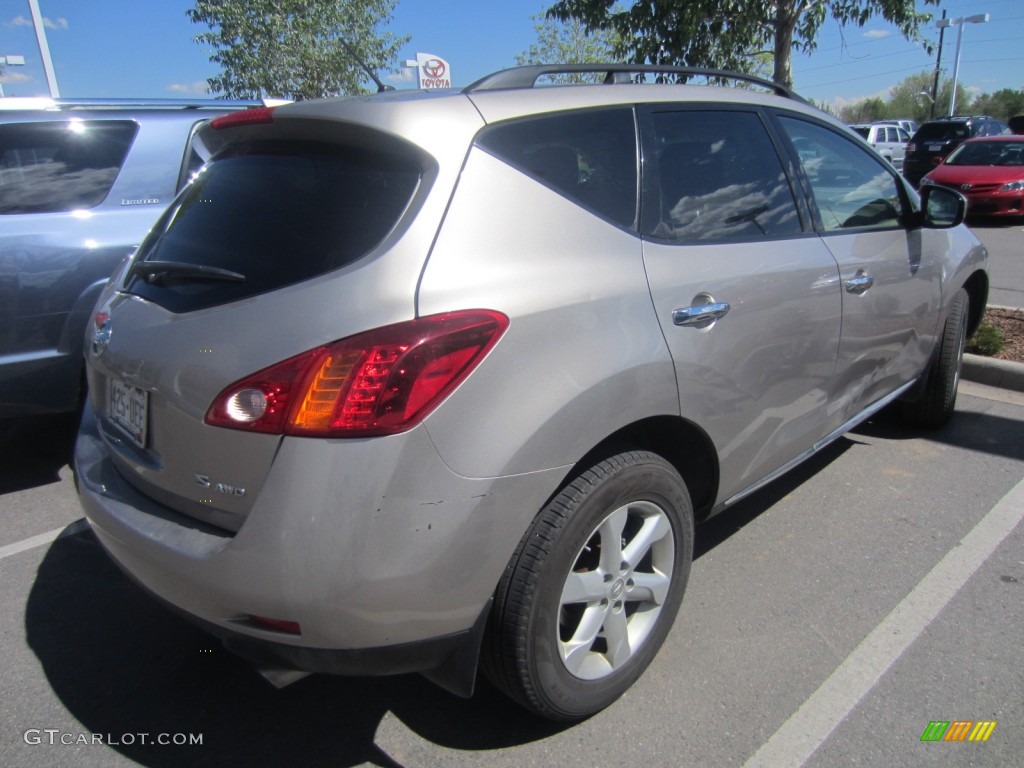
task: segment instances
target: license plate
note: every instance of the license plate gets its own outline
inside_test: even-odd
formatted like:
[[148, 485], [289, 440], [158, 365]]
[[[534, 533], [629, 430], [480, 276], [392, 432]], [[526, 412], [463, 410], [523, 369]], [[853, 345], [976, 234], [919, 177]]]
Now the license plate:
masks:
[[109, 415], [112, 422], [125, 433], [134, 444], [141, 448], [145, 448], [147, 431], [148, 415], [148, 392], [124, 383], [116, 379], [109, 379]]
[[943, 148], [944, 144], [940, 142], [941, 143], [931, 143], [927, 145], [928, 150], [934, 152], [938, 152]]

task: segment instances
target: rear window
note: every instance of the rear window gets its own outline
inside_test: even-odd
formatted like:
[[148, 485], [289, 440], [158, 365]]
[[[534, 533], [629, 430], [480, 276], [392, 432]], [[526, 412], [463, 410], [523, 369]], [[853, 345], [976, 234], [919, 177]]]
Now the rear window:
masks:
[[922, 126], [914, 137], [916, 142], [935, 142], [958, 141], [969, 138], [969, 127], [964, 123], [930, 123]]
[[132, 277], [128, 290], [175, 312], [191, 311], [248, 297], [302, 281], [345, 266], [371, 251], [393, 229], [416, 190], [422, 173], [413, 160], [390, 153], [315, 143], [276, 143], [240, 144], [213, 159], [174, 202], [142, 245], [136, 264], [143, 270], [147, 261], [199, 266], [235, 273], [227, 279], [198, 275], [185, 269]]
[[0, 124], [0, 214], [49, 213], [92, 208], [103, 202], [111, 188], [137, 132], [137, 125], [132, 121], [72, 120]]

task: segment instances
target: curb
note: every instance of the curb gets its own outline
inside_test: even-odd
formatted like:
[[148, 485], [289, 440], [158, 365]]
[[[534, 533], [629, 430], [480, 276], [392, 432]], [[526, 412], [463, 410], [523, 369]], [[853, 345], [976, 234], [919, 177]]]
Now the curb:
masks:
[[1001, 360], [973, 354], [964, 354], [961, 369], [961, 375], [964, 379], [978, 383], [1024, 393], [1024, 363]]

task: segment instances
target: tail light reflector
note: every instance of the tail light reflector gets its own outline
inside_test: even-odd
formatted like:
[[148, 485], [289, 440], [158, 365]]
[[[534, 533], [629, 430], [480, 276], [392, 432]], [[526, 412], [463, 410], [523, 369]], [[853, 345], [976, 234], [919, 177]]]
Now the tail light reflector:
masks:
[[211, 425], [267, 433], [328, 437], [359, 437], [392, 434], [412, 428], [421, 421], [481, 362], [509, 325], [506, 315], [486, 310], [469, 310], [426, 317], [377, 329], [313, 349], [244, 378], [222, 391], [207, 411], [205, 422]]

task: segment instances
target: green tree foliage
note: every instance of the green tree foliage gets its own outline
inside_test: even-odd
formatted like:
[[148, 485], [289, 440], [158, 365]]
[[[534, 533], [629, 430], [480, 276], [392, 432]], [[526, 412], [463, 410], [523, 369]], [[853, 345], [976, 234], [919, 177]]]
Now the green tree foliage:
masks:
[[366, 92], [365, 83], [372, 79], [366, 69], [376, 73], [393, 67], [399, 49], [409, 38], [399, 38], [378, 30], [391, 19], [396, 0], [195, 0], [195, 8], [187, 12], [192, 22], [207, 25], [211, 30], [198, 35], [193, 39], [209, 51], [211, 61], [221, 65], [221, 74], [208, 79], [211, 92], [221, 92], [226, 98], [255, 98], [271, 96], [298, 100]]
[[[934, 72], [924, 71], [907, 77], [891, 89], [886, 99], [874, 97], [843, 106], [839, 111], [839, 118], [850, 123], [889, 119], [912, 119], [919, 123], [948, 114], [952, 82], [948, 77], [940, 80], [939, 92], [932, 112], [931, 92], [934, 82]], [[1024, 114], [1024, 90], [1003, 89], [992, 94], [982, 94], [974, 98], [962, 84], [957, 83], [956, 114], [987, 114], [1004, 121], [1016, 114]]]
[[[579, 19], [571, 18], [561, 21], [542, 15], [531, 16], [537, 37], [536, 42], [526, 51], [516, 56], [515, 60], [518, 65], [541, 64], [575, 64], [606, 63], [614, 60], [614, 52], [617, 42], [617, 36], [613, 31], [605, 29], [595, 29], [591, 32]], [[594, 80], [593, 76], [576, 74], [555, 77], [556, 82], [590, 82]]]
[[971, 106], [971, 111], [976, 114], [986, 114], [1005, 121], [1014, 116], [1024, 114], [1024, 90], [1002, 89], [992, 94], [982, 94], [975, 99]]
[[[907, 38], [917, 39], [920, 25], [931, 17], [917, 12], [915, 0], [639, 0], [625, 8], [615, 7], [615, 0], [559, 0], [547, 11], [550, 16], [560, 19], [578, 18], [590, 29], [605, 29], [617, 32], [621, 37], [615, 53], [637, 63], [674, 64], [750, 71], [750, 57], [765, 49], [772, 50], [774, 57], [773, 81], [792, 87], [791, 57], [793, 51], [807, 52], [815, 49], [817, 33], [829, 17], [841, 25], [862, 26], [876, 15], [897, 26]], [[924, 4], [938, 5], [939, 0], [922, 0]]]

